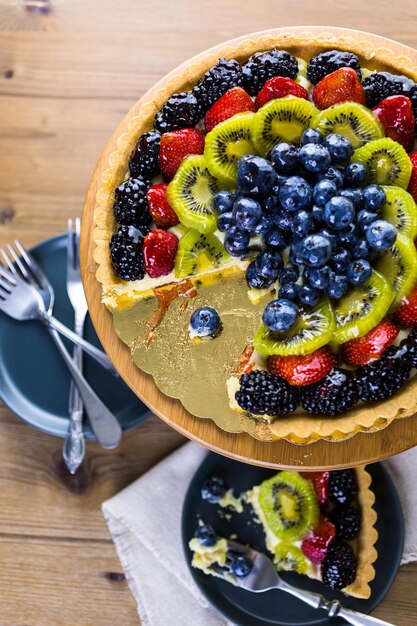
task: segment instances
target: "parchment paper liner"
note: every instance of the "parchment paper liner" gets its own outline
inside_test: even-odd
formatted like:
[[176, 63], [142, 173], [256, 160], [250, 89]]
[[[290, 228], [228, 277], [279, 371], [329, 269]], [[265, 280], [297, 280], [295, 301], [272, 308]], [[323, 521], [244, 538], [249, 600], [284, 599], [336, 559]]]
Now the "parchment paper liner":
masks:
[[[298, 33], [270, 31], [250, 35], [246, 38], [225, 43], [197, 56], [180, 66], [160, 81], [141, 98], [115, 132], [116, 148], [109, 156], [109, 167], [104, 172], [97, 193], [97, 201], [94, 214], [95, 225], [93, 239], [96, 245], [94, 256], [97, 266], [97, 278], [103, 289], [103, 301], [112, 311], [143, 296], [130, 290], [128, 284], [116, 278], [112, 270], [109, 255], [109, 242], [116, 225], [112, 209], [114, 189], [124, 178], [129, 157], [142, 133], [152, 128], [155, 114], [172, 93], [189, 89], [195, 84], [202, 74], [215, 64], [220, 56], [237, 59], [243, 61], [256, 51], [269, 49], [274, 47], [288, 50], [297, 56], [308, 58], [326, 49], [337, 48], [351, 51], [357, 54], [368, 69], [384, 69], [406, 74], [417, 82], [417, 68], [408, 57], [395, 55], [389, 48], [375, 48], [372, 43], [366, 40], [366, 34], [358, 32], [359, 39], [348, 37], [339, 37], [327, 31], [317, 35], [308, 32]], [[416, 390], [417, 379], [412, 379], [405, 388], [390, 400], [376, 404], [360, 405], [340, 417], [323, 419], [301, 416], [281, 418], [271, 425], [255, 422], [242, 414], [236, 413], [235, 424], [219, 424], [219, 420], [215, 419], [216, 424], [230, 432], [247, 432], [260, 440], [286, 439], [292, 443], [307, 444], [322, 438], [337, 442], [350, 438], [358, 432], [373, 432], [386, 427], [395, 419], [413, 414], [417, 409]], [[199, 415], [191, 405], [184, 403], [180, 388], [177, 393], [166, 394], [180, 399], [189, 412]], [[161, 391], [166, 392], [155, 376], [155, 381]]]

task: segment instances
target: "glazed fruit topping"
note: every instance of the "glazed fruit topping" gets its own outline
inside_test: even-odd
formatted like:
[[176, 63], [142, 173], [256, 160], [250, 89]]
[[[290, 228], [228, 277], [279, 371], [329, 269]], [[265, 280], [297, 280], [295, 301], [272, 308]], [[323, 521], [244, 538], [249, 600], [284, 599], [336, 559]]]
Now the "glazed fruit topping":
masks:
[[405, 297], [402, 303], [397, 309], [394, 316], [397, 324], [402, 328], [409, 328], [417, 325], [417, 289], [414, 289], [409, 295]]
[[149, 180], [159, 173], [159, 151], [161, 135], [158, 131], [154, 130], [143, 134], [129, 160], [129, 169], [131, 177], [143, 176], [144, 178]]
[[356, 373], [356, 384], [360, 400], [364, 401], [383, 400], [393, 396], [405, 383], [408, 380], [411, 366], [408, 356], [406, 347], [402, 347], [390, 346], [380, 360], [370, 364], [360, 367]]
[[225, 493], [226, 489], [225, 484], [222, 478], [214, 476], [205, 480], [202, 486], [201, 493], [202, 498], [206, 501], [213, 504], [218, 503]]
[[183, 129], [164, 133], [161, 138], [160, 145], [160, 156], [159, 154], [160, 166], [162, 175], [166, 181], [170, 181], [174, 176], [185, 157], [194, 154], [202, 154], [204, 151], [204, 135], [198, 130], [194, 128], [185, 128]]
[[213, 104], [230, 89], [240, 85], [243, 77], [242, 69], [239, 63], [235, 59], [228, 60], [221, 58], [216, 65], [212, 67], [196, 85], [193, 92], [198, 102], [199, 110], [199, 118], [203, 117], [204, 115]]
[[399, 329], [393, 323], [388, 320], [383, 320], [364, 336], [359, 338], [353, 339], [345, 343], [342, 348], [343, 358], [346, 363], [352, 365], [365, 365], [379, 359], [393, 342], [398, 335]]
[[327, 502], [328, 498], [328, 489], [330, 474], [329, 470], [322, 472], [316, 472], [310, 473], [310, 472], [303, 474], [305, 478], [309, 478], [312, 482], [319, 504], [323, 505]]
[[330, 50], [313, 57], [308, 64], [307, 73], [308, 80], [315, 85], [321, 81], [325, 76], [345, 67], [354, 69], [360, 79], [361, 78], [359, 59], [355, 54], [348, 52], [336, 50]]
[[322, 517], [318, 526], [314, 528], [306, 538], [302, 541], [301, 550], [312, 563], [319, 564], [323, 561], [327, 553], [328, 549], [336, 534], [336, 529], [333, 523], [326, 517]]
[[156, 229], [147, 234], [144, 241], [143, 250], [144, 263], [147, 274], [152, 278], [157, 278], [168, 274], [173, 270], [175, 262], [175, 258], [178, 246], [178, 239], [173, 233], [160, 229]]
[[358, 485], [355, 470], [351, 469], [347, 469], [345, 470], [335, 470], [330, 473], [329, 488], [329, 499], [335, 504], [339, 504], [344, 505], [353, 501], [358, 496]]
[[314, 88], [312, 95], [313, 102], [318, 109], [325, 109], [336, 104], [348, 101], [353, 101], [361, 104], [365, 104], [365, 96], [364, 91], [357, 74], [354, 69], [343, 67], [330, 74], [326, 75]]
[[150, 184], [147, 180], [140, 176], [136, 178], [130, 178], [121, 183], [115, 190], [115, 199], [113, 207], [115, 217], [118, 223], [124, 225], [133, 225], [139, 227], [148, 226], [150, 222], [150, 218], [146, 194]]
[[189, 92], [180, 92], [172, 95], [161, 109], [156, 115], [155, 120], [155, 129], [161, 133], [164, 133], [180, 129], [194, 127], [200, 117], [199, 105], [197, 99], [193, 93]]
[[356, 558], [350, 545], [338, 540], [334, 540], [330, 545], [321, 566], [322, 579], [325, 584], [333, 590], [343, 589], [355, 581], [356, 573]]
[[302, 389], [301, 396], [301, 402], [304, 409], [310, 414], [319, 414], [333, 416], [338, 414], [354, 406], [358, 399], [358, 395], [355, 383], [349, 371], [340, 369], [334, 369], [331, 373], [318, 382]]
[[414, 91], [415, 86], [412, 80], [404, 76], [394, 74], [387, 72], [375, 72], [364, 79], [363, 83], [366, 99], [366, 103], [369, 108], [373, 108], [383, 100], [389, 96], [398, 95], [410, 96]]
[[256, 95], [264, 85], [266, 81], [275, 76], [281, 76], [295, 79], [298, 72], [298, 62], [290, 53], [280, 50], [271, 50], [266, 52], [258, 52], [251, 56], [243, 66], [243, 87], [248, 91], [250, 95]]
[[145, 274], [142, 251], [144, 238], [147, 232], [147, 228], [138, 229], [133, 226], [121, 225], [118, 230], [111, 238], [110, 249], [112, 264], [116, 276], [125, 280], [133, 281], [142, 279]]
[[411, 101], [408, 97], [400, 95], [394, 95], [382, 100], [378, 105], [373, 108], [373, 112], [382, 124], [386, 135], [403, 146], [407, 152], [412, 150], [414, 142], [415, 118]]
[[178, 224], [179, 220], [175, 212], [168, 202], [167, 195], [167, 191], [168, 185], [163, 183], [153, 185], [148, 191], [146, 195], [148, 202], [149, 211], [153, 221], [158, 228], [167, 229]]
[[319, 381], [337, 366], [337, 362], [336, 357], [329, 348], [326, 346], [315, 351], [310, 354], [297, 356], [284, 356], [272, 355], [267, 358], [267, 368], [270, 372], [287, 380], [291, 385], [298, 386], [308, 385]]
[[295, 410], [298, 404], [298, 396], [297, 391], [284, 380], [264, 370], [255, 370], [247, 374], [243, 374], [240, 379], [240, 388], [235, 395], [238, 405], [244, 410], [248, 411], [253, 414], [262, 415], [267, 414], [273, 416], [283, 415]]
[[337, 506], [330, 514], [330, 518], [336, 528], [336, 534], [339, 539], [352, 540], [359, 534], [361, 519], [358, 509], [351, 506], [347, 505], [345, 506]]
[[216, 101], [205, 115], [204, 122], [206, 132], [210, 131], [219, 123], [239, 113], [250, 111], [255, 111], [255, 105], [247, 92], [240, 87], [234, 87], [225, 93], [220, 99]]
[[290, 78], [281, 76], [275, 76], [267, 81], [257, 95], [255, 101], [256, 109], [258, 109], [271, 100], [291, 95], [308, 100], [308, 91], [301, 85]]

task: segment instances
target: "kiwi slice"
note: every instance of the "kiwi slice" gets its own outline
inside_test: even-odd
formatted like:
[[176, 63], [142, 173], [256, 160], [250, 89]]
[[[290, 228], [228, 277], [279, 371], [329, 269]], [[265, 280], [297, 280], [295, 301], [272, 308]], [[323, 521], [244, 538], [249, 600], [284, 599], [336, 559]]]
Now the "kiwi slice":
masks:
[[185, 234], [180, 240], [177, 251], [174, 270], [176, 278], [183, 278], [201, 273], [208, 270], [219, 267], [229, 256], [219, 239], [214, 235], [201, 233], [194, 229], [192, 229]]
[[404, 297], [411, 292], [417, 281], [417, 252], [413, 240], [399, 232], [398, 231], [396, 240], [392, 247], [383, 254], [374, 266], [377, 271], [385, 276], [393, 287], [395, 295], [391, 305], [391, 310], [396, 309], [401, 303]]
[[217, 125], [206, 135], [204, 155], [209, 169], [212, 175], [222, 181], [225, 185], [236, 186], [237, 166], [238, 162], [242, 156], [256, 152], [251, 139], [251, 129], [255, 113], [243, 113], [238, 114], [227, 120]]
[[300, 574], [306, 574], [308, 569], [308, 563], [307, 559], [299, 547], [298, 546], [282, 541], [274, 547], [274, 559], [273, 561], [275, 566], [278, 571], [294, 571]]
[[292, 541], [302, 538], [310, 528], [315, 526], [319, 518], [319, 505], [311, 481], [303, 478], [298, 472], [289, 471], [282, 471], [264, 482], [259, 487], [259, 504], [269, 527], [276, 536], [287, 541]]
[[373, 328], [383, 319], [391, 305], [394, 298], [394, 289], [385, 277], [380, 273], [373, 271], [369, 280], [363, 285], [354, 289], [341, 299], [335, 309], [336, 327], [334, 334], [334, 339], [337, 343], [341, 344], [351, 339], [363, 336]]
[[168, 201], [174, 209], [181, 223], [202, 233], [213, 233], [217, 227], [217, 214], [213, 205], [213, 196], [222, 189], [218, 180], [211, 175], [203, 155], [191, 155], [184, 159], [168, 187], [167, 193]]
[[331, 106], [331, 107], [320, 112], [311, 123], [311, 127], [318, 129], [325, 135], [332, 133], [337, 133], [343, 135], [350, 140], [354, 148], [358, 148], [371, 141], [384, 136], [383, 127], [375, 116], [364, 106], [358, 103], [352, 102], [346, 102]]
[[262, 354], [271, 355], [280, 355], [284, 356], [306, 354], [310, 353], [321, 347], [331, 341], [335, 327], [334, 314], [330, 302], [327, 298], [323, 298], [318, 305], [310, 310], [300, 313], [298, 320], [292, 329], [286, 333], [280, 333], [274, 332], [269, 329], [262, 323], [259, 327], [254, 337], [253, 344], [256, 350]]
[[380, 217], [394, 224], [398, 232], [414, 240], [417, 235], [417, 206], [412, 196], [406, 191], [400, 187], [392, 186], [383, 186], [386, 196], [386, 202], [380, 213]]
[[372, 141], [355, 151], [352, 157], [352, 161], [361, 163], [366, 166], [368, 173], [368, 182], [383, 185], [395, 185], [403, 188], [407, 188], [411, 176], [412, 166], [409, 156], [403, 147], [398, 143], [389, 138], [383, 138]]
[[292, 96], [288, 96], [281, 98], [272, 100], [266, 103], [255, 115], [252, 127], [252, 139], [256, 148], [261, 155], [266, 155], [272, 148], [275, 145], [282, 142], [297, 143], [305, 129], [309, 127], [311, 122], [318, 112], [314, 105], [305, 99]]

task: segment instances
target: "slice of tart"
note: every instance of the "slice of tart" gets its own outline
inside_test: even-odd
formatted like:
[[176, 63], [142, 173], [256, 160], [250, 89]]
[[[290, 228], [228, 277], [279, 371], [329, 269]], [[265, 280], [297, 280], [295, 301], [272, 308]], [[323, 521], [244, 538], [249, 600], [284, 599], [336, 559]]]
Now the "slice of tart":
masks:
[[[282, 471], [247, 492], [246, 499], [252, 506], [263, 529], [267, 551], [278, 571], [293, 571], [320, 581], [333, 590], [340, 590], [347, 595], [368, 599], [371, 593], [369, 585], [375, 575], [373, 564], [377, 557], [374, 545], [378, 536], [375, 528], [376, 514], [373, 508], [374, 496], [370, 488], [371, 478], [363, 466], [353, 470], [347, 470], [306, 474], [290, 471]], [[230, 552], [225, 538], [219, 538], [210, 526], [200, 525], [189, 545], [193, 553], [192, 565], [208, 574], [224, 577], [232, 583], [236, 583], [236, 578], [248, 574], [252, 565]]]

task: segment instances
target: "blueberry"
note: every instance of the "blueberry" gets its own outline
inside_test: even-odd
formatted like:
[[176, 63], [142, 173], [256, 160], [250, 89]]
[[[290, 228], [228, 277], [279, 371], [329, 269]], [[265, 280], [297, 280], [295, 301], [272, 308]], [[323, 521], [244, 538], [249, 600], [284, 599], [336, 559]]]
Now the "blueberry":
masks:
[[255, 235], [264, 235], [268, 232], [274, 228], [274, 220], [273, 216], [269, 215], [264, 215], [260, 221], [257, 225], [254, 230]]
[[330, 299], [338, 299], [344, 296], [348, 289], [348, 280], [346, 275], [335, 274], [331, 272], [329, 277], [329, 281], [328, 285], [326, 289], [326, 293]]
[[246, 197], [242, 197], [235, 201], [233, 208], [233, 217], [236, 225], [241, 229], [250, 233], [254, 233], [256, 227], [261, 220], [262, 216], [262, 209], [260, 204], [255, 199]]
[[281, 285], [279, 289], [278, 295], [280, 299], [287, 299], [292, 301], [297, 302], [299, 298], [299, 292], [300, 288], [296, 283], [292, 282], [285, 284]]
[[292, 223], [292, 219], [287, 213], [279, 212], [274, 215], [274, 222], [279, 229], [285, 231], [291, 231], [293, 227]]
[[236, 226], [232, 226], [227, 232], [225, 237], [224, 246], [228, 253], [233, 256], [242, 256], [245, 252], [249, 244], [250, 238], [249, 233], [244, 231], [240, 229]]
[[325, 289], [328, 283], [330, 272], [329, 267], [325, 266], [320, 268], [314, 268], [306, 266], [303, 273], [303, 278], [309, 285], [315, 289], [321, 290]]
[[321, 144], [323, 140], [323, 136], [319, 130], [308, 128], [303, 133], [301, 137], [300, 142], [301, 146], [308, 144]]
[[277, 332], [285, 332], [294, 326], [297, 320], [299, 312], [298, 307], [290, 300], [282, 298], [271, 301], [266, 307], [262, 317], [264, 324], [271, 330]]
[[227, 213], [222, 213], [218, 216], [217, 221], [217, 227], [219, 231], [224, 232], [228, 230], [233, 226], [234, 222], [234, 220], [232, 212], [225, 212]]
[[347, 277], [350, 283], [355, 286], [360, 285], [366, 282], [370, 277], [372, 273], [372, 269], [370, 264], [367, 260], [363, 259], [357, 259], [350, 264], [347, 271]]
[[331, 159], [328, 149], [323, 145], [310, 143], [301, 147], [299, 153], [299, 158], [302, 165], [308, 172], [317, 173], [326, 171], [330, 165]]
[[322, 207], [314, 205], [313, 206], [311, 210], [311, 213], [315, 222], [321, 222], [323, 219], [323, 214], [324, 210], [323, 207]]
[[278, 277], [278, 273], [281, 268], [282, 270], [283, 264], [282, 257], [278, 251], [274, 251], [264, 250], [258, 254], [255, 260], [255, 266], [257, 271], [259, 275], [265, 278], [271, 278], [275, 281]]
[[342, 196], [334, 196], [325, 204], [323, 217], [325, 222], [332, 228], [336, 230], [342, 230], [348, 226], [352, 222], [355, 213], [353, 203], [348, 199]]
[[301, 303], [307, 306], [311, 307], [315, 306], [318, 302], [320, 297], [320, 291], [308, 285], [301, 285], [299, 292], [299, 299]]
[[283, 209], [293, 212], [307, 207], [310, 203], [312, 194], [310, 185], [302, 178], [297, 176], [290, 177], [280, 186], [278, 194], [280, 203]]
[[205, 480], [202, 486], [201, 493], [202, 499], [210, 503], [218, 503], [225, 493], [226, 489], [223, 479], [214, 476]]
[[366, 232], [369, 226], [379, 218], [376, 212], [373, 212], [366, 209], [363, 209], [357, 213], [357, 222], [362, 232]]
[[320, 207], [324, 207], [327, 202], [333, 197], [337, 195], [338, 190], [336, 184], [332, 181], [327, 179], [323, 179], [317, 183], [313, 189], [313, 199], [316, 204]]
[[299, 164], [298, 153], [298, 149], [293, 145], [289, 143], [279, 143], [271, 150], [271, 161], [278, 174], [289, 174], [294, 172]]
[[274, 250], [281, 250], [286, 247], [287, 243], [287, 239], [282, 231], [276, 228], [270, 230], [263, 235], [262, 240], [267, 247]]
[[332, 163], [337, 164], [342, 164], [348, 161], [352, 155], [353, 151], [353, 147], [351, 142], [344, 136], [336, 133], [331, 133], [325, 137], [324, 141], [324, 145], [328, 150], [330, 154]]
[[335, 167], [331, 166], [328, 170], [318, 175], [318, 180], [330, 180], [335, 183], [338, 188], [343, 187], [344, 178], [342, 172]]
[[319, 234], [327, 238], [329, 241], [332, 248], [332, 252], [336, 247], [338, 242], [338, 235], [332, 230], [325, 227], [320, 230], [317, 234]]
[[371, 251], [368, 244], [367, 244], [366, 240], [362, 239], [359, 239], [355, 245], [352, 250], [352, 255], [353, 259], [357, 259], [362, 258], [366, 259], [370, 257], [371, 255]]
[[314, 222], [312, 214], [306, 210], [302, 210], [295, 214], [293, 221], [293, 228], [294, 232], [298, 235], [303, 236], [307, 234], [313, 230], [314, 226]]
[[213, 198], [213, 203], [214, 207], [219, 213], [223, 213], [228, 212], [232, 210], [233, 204], [236, 198], [234, 194], [228, 191], [223, 190], [215, 194]]
[[389, 249], [395, 241], [397, 236], [397, 230], [393, 224], [385, 220], [377, 220], [368, 227], [366, 234], [366, 238], [369, 245], [376, 250], [381, 251]]
[[247, 155], [238, 161], [237, 185], [241, 192], [245, 194], [266, 196], [270, 194], [276, 181], [276, 176], [275, 171], [271, 163], [264, 158], [257, 156]]
[[359, 211], [363, 206], [363, 190], [360, 188], [349, 188], [340, 191], [339, 195], [348, 198], [353, 204], [356, 211]]
[[381, 209], [384, 205], [386, 201], [386, 195], [384, 190], [379, 186], [372, 183], [363, 189], [363, 198], [365, 209], [372, 211], [377, 211]]
[[296, 266], [301, 265], [303, 262], [302, 255], [302, 251], [303, 237], [298, 236], [294, 235], [291, 242], [290, 252], [289, 257], [291, 262]]
[[220, 318], [216, 310], [211, 307], [200, 307], [193, 312], [190, 319], [190, 325], [197, 335], [202, 337], [207, 336], [213, 336], [219, 331], [221, 323]]
[[279, 207], [279, 203], [277, 195], [272, 194], [266, 198], [263, 204], [263, 209], [265, 214], [274, 214]]
[[345, 168], [344, 175], [344, 182], [345, 186], [350, 187], [357, 187], [361, 185], [366, 182], [367, 176], [367, 170], [365, 166], [360, 163], [352, 162]]
[[358, 233], [355, 224], [351, 223], [345, 230], [339, 231], [338, 236], [338, 240], [340, 245], [344, 247], [344, 246], [351, 247], [355, 245], [358, 240]]
[[217, 541], [217, 536], [215, 532], [212, 527], [208, 525], [203, 525], [205, 526], [201, 526], [195, 531], [194, 536], [196, 538], [200, 541], [201, 545], [206, 547], [210, 547], [215, 545]]
[[253, 564], [250, 559], [243, 555], [234, 555], [230, 563], [230, 570], [231, 574], [232, 574], [238, 578], [243, 578], [249, 575], [253, 568]]
[[332, 253], [331, 264], [336, 273], [341, 273], [345, 271], [348, 267], [351, 260], [351, 255], [345, 248], [341, 248]]
[[301, 248], [301, 256], [304, 263], [313, 267], [319, 267], [325, 265], [331, 256], [332, 251], [332, 247], [329, 239], [322, 235], [318, 234], [308, 235], [303, 241]]
[[271, 277], [266, 278], [258, 273], [256, 268], [255, 261], [252, 261], [249, 265], [246, 270], [246, 280], [249, 287], [255, 289], [264, 289], [268, 287], [273, 283], [275, 279]]
[[281, 286], [297, 281], [299, 277], [299, 271], [298, 267], [295, 267], [287, 265], [286, 267], [281, 270], [278, 275], [278, 279]]

